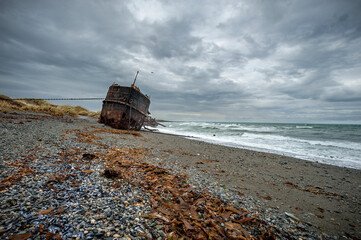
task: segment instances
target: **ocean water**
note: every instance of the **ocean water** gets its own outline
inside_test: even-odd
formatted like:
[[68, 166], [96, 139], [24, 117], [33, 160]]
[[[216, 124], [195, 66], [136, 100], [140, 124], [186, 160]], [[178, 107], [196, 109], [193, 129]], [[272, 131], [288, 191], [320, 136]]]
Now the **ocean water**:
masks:
[[218, 122], [163, 122], [166, 127], [160, 126], [156, 127], [160, 132], [180, 135], [199, 140], [216, 144], [247, 149], [273, 153], [294, 157], [306, 160], [350, 168], [361, 169], [361, 125], [345, 125], [323, 124], [283, 124], [261, 123]]

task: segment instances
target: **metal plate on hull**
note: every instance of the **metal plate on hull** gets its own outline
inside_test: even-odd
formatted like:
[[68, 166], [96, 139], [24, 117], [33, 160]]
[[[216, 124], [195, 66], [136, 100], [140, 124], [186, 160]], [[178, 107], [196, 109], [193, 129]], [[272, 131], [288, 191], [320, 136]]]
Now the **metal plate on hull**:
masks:
[[140, 92], [137, 88], [133, 87], [126, 87], [115, 84], [109, 87], [106, 99], [103, 102], [103, 106], [100, 119], [100, 122], [110, 126], [114, 128], [120, 129], [133, 130], [140, 130], [147, 115], [150, 102], [149, 98]]

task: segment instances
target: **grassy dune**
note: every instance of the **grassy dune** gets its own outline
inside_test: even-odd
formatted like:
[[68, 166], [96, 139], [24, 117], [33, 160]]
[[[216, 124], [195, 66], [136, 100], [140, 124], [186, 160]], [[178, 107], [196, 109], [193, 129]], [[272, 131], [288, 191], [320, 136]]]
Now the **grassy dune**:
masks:
[[80, 106], [60, 105], [56, 105], [43, 100], [26, 99], [24, 100], [14, 100], [4, 95], [0, 95], [0, 112], [10, 112], [14, 111], [29, 112], [43, 113], [55, 116], [70, 116], [75, 117], [82, 116], [97, 117], [100, 115], [100, 111], [94, 112], [88, 110]]

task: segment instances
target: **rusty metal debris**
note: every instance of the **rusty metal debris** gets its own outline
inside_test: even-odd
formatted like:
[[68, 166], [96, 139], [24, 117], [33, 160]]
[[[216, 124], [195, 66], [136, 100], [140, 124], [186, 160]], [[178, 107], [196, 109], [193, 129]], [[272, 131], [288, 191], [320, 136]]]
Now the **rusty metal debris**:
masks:
[[136, 75], [133, 83], [130, 87], [114, 84], [110, 86], [105, 100], [103, 101], [103, 105], [100, 118], [100, 122], [110, 126], [117, 129], [134, 130], [140, 130], [146, 117], [148, 116], [148, 109], [150, 104], [150, 100], [148, 96], [143, 94], [135, 85], [134, 86], [139, 70]]
[[[166, 126], [158, 122], [156, 119], [149, 116], [148, 115], [145, 119], [143, 125], [145, 129], [147, 127], [145, 126], [154, 127], [158, 127], [156, 126], [160, 125], [164, 127], [166, 127]], [[148, 130], [150, 130], [149, 128]]]

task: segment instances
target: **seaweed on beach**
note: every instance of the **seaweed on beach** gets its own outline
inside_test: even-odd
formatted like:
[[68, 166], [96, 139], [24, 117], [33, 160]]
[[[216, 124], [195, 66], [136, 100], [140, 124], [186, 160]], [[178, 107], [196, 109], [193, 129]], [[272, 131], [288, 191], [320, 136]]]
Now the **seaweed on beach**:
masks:
[[44, 234], [45, 234], [45, 239], [49, 239], [49, 240], [51, 239], [62, 240], [61, 236], [56, 233], [48, 232], [44, 230], [44, 225], [42, 224], [40, 224], [38, 231], [39, 233]]
[[147, 154], [147, 149], [131, 149], [123, 148], [119, 151], [112, 150], [105, 158], [107, 168], [104, 172], [105, 175], [112, 178], [116, 177], [121, 179], [134, 185], [141, 186], [152, 195], [151, 201], [152, 209], [150, 213], [142, 216], [145, 218], [155, 219], [162, 222], [164, 226], [163, 229], [168, 239], [276, 239], [275, 235], [264, 223], [253, 216], [246, 209], [237, 209], [231, 205], [214, 196], [209, 191], [197, 191], [187, 183], [187, 176], [174, 174], [163, 168], [141, 161], [141, 158]]
[[24, 159], [21, 160], [17, 159], [13, 161], [8, 163], [8, 164], [16, 168], [15, 172], [11, 175], [3, 179], [0, 183], [0, 192], [7, 191], [5, 190], [21, 180], [24, 177], [31, 174], [34, 174], [35, 172], [34, 170], [30, 168], [27, 162], [33, 159], [34, 159], [35, 156], [31, 155], [27, 155]]
[[105, 147], [106, 146], [99, 142], [103, 139], [101, 137], [94, 134], [103, 133], [108, 133], [122, 135], [132, 135], [138, 137], [143, 137], [139, 132], [127, 130], [121, 130], [109, 129], [97, 127], [91, 127], [96, 130], [89, 131], [91, 130], [88, 128], [82, 129], [69, 129], [61, 136], [66, 137], [71, 134], [75, 134], [76, 140], [80, 142], [85, 143], [103, 146]]
[[36, 214], [41, 215], [52, 215], [61, 214], [65, 212], [65, 209], [63, 207], [59, 207], [57, 210], [55, 207], [51, 207], [47, 209], [43, 209], [38, 212], [36, 212]]
[[320, 187], [309, 186], [308, 188], [303, 188], [291, 182], [287, 181], [283, 183], [287, 185], [288, 185], [294, 188], [302, 191], [309, 192], [315, 194], [317, 194], [326, 196], [343, 197], [340, 194], [329, 192], [326, 191]]
[[25, 165], [21, 167], [12, 175], [3, 179], [0, 183], [0, 192], [4, 191], [11, 186], [17, 182], [18, 182], [25, 176], [35, 173], [28, 165]]
[[33, 235], [29, 233], [22, 233], [20, 234], [13, 234], [8, 236], [8, 239], [11, 240], [24, 240], [28, 239]]
[[[150, 200], [152, 207], [151, 213], [141, 216], [145, 218], [154, 219], [163, 223], [163, 229], [168, 239], [277, 239], [271, 227], [264, 222], [251, 215], [246, 209], [237, 209], [231, 205], [216, 197], [209, 192], [204, 190], [200, 191], [194, 189], [188, 184], [186, 175], [177, 175], [165, 169], [145, 162], [145, 158], [152, 155], [149, 149], [143, 148], [123, 148], [112, 150], [100, 157], [105, 160], [106, 168], [103, 173], [105, 177], [113, 179], [119, 178], [133, 185], [140, 186], [153, 196]], [[98, 145], [103, 145], [97, 141], [102, 139], [94, 134], [99, 133], [126, 134], [133, 134], [129, 131], [115, 130], [93, 127], [97, 130], [89, 131], [88, 127], [85, 131], [75, 130], [67, 130], [66, 135], [74, 132], [77, 141]], [[118, 184], [114, 182], [114, 188]]]
[[92, 133], [103, 133], [120, 134], [125, 134], [132, 135], [138, 137], [143, 137], [139, 132], [131, 130], [123, 130], [115, 129], [111, 129], [96, 127], [91, 127], [97, 130], [92, 131]]

